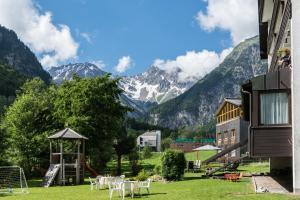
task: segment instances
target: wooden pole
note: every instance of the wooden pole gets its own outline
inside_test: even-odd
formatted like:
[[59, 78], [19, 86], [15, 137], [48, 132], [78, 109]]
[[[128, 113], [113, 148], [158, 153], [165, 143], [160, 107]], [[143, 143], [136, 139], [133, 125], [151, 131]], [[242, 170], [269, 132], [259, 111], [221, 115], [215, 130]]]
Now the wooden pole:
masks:
[[50, 166], [53, 162], [52, 157], [52, 143], [50, 139]]
[[63, 158], [63, 144], [61, 140], [60, 142], [60, 166], [61, 164], [60, 173], [60, 181], [59, 179], [60, 184], [62, 184], [63, 174], [63, 170], [64, 172], [63, 167], [64, 169]]
[[76, 170], [76, 184], [79, 184], [80, 182], [80, 144], [81, 144], [80, 140], [78, 140], [77, 155]]
[[85, 161], [86, 163], [85, 158], [85, 140], [83, 139], [82, 154], [82, 163], [83, 161], [82, 166], [83, 164], [82, 170], [83, 172], [82, 177], [82, 181], [84, 181], [85, 169]]

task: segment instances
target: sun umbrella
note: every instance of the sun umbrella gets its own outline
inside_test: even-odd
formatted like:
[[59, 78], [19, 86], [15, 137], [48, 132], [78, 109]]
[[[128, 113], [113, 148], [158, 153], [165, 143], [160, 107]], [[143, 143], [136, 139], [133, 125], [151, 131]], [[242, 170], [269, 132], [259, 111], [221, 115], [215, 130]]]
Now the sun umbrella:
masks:
[[201, 151], [206, 151], [217, 150], [221, 150], [221, 148], [215, 146], [209, 145], [206, 145], [193, 149], [193, 151], [197, 151], [197, 161], [198, 159], [198, 152]]

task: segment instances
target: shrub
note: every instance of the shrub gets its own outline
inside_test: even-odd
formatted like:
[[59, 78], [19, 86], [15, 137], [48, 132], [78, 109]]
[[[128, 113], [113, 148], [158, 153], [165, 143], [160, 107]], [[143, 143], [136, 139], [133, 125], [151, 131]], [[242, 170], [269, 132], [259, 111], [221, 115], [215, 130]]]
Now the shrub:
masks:
[[149, 176], [145, 170], [143, 170], [139, 172], [136, 178], [137, 181], [143, 181], [147, 180]]
[[149, 178], [154, 182], [156, 182], [163, 181], [163, 177], [159, 175], [154, 175]]
[[150, 146], [146, 145], [143, 149], [142, 154], [144, 159], [151, 158], [152, 154], [152, 151]]
[[163, 155], [162, 160], [162, 175], [165, 179], [169, 181], [172, 180], [180, 180], [183, 178], [186, 162], [185, 156], [183, 152], [178, 150], [172, 150], [168, 149]]

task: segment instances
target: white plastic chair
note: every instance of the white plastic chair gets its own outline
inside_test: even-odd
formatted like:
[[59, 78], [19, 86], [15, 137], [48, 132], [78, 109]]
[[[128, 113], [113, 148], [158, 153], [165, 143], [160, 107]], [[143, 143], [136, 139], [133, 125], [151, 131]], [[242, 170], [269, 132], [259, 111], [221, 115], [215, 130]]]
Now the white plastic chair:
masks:
[[96, 189], [98, 189], [98, 185], [96, 181], [93, 181], [89, 176], [90, 185], [91, 191], [92, 189], [93, 191], [94, 185]]
[[151, 179], [147, 179], [147, 181], [143, 181], [139, 182], [139, 187], [138, 185], [139, 193], [139, 195], [142, 188], [143, 190], [143, 188], [147, 190], [148, 194], [150, 194], [150, 187]]
[[109, 196], [111, 200], [112, 198], [113, 192], [116, 191], [118, 192], [120, 197], [123, 199], [124, 199], [125, 194], [125, 190], [123, 186], [123, 182], [109, 182]]
[[105, 181], [105, 177], [100, 177], [98, 180], [98, 185], [99, 183], [98, 187], [99, 185], [99, 189], [104, 189], [106, 186]]

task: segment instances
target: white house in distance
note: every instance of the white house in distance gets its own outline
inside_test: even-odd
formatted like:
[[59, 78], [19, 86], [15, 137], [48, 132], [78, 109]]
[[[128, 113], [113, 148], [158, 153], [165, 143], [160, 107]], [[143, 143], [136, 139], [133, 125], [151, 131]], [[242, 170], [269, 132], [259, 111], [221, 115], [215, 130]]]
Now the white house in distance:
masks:
[[160, 152], [161, 150], [161, 131], [159, 130], [156, 130], [152, 131], [148, 131], [137, 137], [137, 145], [141, 148], [142, 148], [147, 145], [152, 148], [153, 152], [154, 151]]

